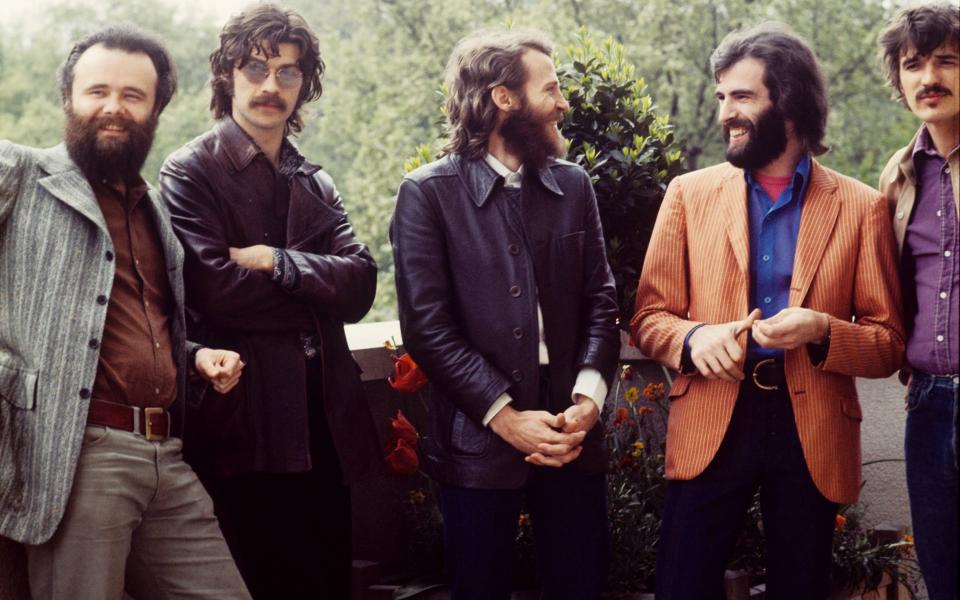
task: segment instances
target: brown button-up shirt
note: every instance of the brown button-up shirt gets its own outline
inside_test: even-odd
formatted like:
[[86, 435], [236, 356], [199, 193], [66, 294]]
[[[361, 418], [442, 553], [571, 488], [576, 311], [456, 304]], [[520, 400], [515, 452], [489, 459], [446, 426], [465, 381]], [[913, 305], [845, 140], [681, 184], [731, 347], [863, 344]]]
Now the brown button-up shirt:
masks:
[[91, 182], [113, 242], [116, 266], [102, 340], [90, 339], [90, 346], [100, 346], [99, 362], [92, 397], [98, 399], [137, 406], [168, 407], [176, 399], [176, 366], [173, 358], [170, 324], [172, 297], [163, 249], [146, 200], [147, 186], [143, 183], [128, 187], [125, 197], [109, 185]]

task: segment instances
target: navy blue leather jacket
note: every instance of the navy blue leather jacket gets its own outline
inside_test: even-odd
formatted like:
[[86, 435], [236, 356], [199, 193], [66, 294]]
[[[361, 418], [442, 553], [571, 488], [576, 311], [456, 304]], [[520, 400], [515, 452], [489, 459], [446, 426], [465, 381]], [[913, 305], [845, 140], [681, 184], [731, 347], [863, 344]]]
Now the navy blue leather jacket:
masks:
[[[518, 207], [496, 191], [504, 182], [483, 160], [469, 160], [454, 154], [411, 172], [400, 185], [391, 230], [403, 344], [429, 377], [429, 424], [424, 438], [425, 468], [435, 478], [451, 485], [492, 489], [517, 488], [525, 483], [529, 467], [522, 454], [481, 424], [488, 409], [501, 394], [508, 391], [517, 410], [544, 409], [555, 413], [567, 409], [577, 373], [585, 365], [599, 370], [609, 384], [618, 359], [619, 341], [614, 281], [606, 259], [598, 210], [588, 174], [579, 166], [563, 161], [552, 161], [539, 171], [527, 170]], [[551, 406], [539, 406], [539, 384], [537, 300], [543, 313], [545, 338], [550, 359]], [[601, 425], [589, 433], [582, 455], [568, 467], [600, 473], [606, 466]]]

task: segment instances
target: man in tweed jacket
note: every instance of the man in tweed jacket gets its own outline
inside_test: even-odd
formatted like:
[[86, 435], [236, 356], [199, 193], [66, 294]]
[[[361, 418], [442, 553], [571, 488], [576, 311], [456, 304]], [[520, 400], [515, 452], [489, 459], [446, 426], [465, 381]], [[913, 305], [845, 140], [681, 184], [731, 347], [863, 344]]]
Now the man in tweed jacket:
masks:
[[67, 119], [65, 143], [44, 151], [0, 141], [0, 535], [26, 544], [31, 592], [34, 598], [120, 598], [125, 588], [137, 597], [249, 597], [223, 540], [209, 497], [180, 454], [179, 429], [167, 410], [185, 397], [188, 355], [197, 371], [223, 393], [237, 383], [242, 365], [236, 353], [187, 346], [183, 314], [182, 252], [161, 199], [139, 176], [159, 116], [176, 87], [172, 61], [160, 44], [135, 29], [110, 28], [89, 36], [75, 46], [61, 69], [60, 82]]

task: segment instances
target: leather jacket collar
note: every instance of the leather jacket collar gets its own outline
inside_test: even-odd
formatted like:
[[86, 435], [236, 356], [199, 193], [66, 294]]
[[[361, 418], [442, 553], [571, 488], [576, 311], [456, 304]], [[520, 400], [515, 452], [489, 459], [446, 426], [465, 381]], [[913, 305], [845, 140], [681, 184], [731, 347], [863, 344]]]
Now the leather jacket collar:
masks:
[[[502, 179], [486, 162], [483, 158], [477, 159], [468, 159], [457, 154], [451, 154], [450, 159], [459, 176], [473, 201], [478, 207], [482, 207], [486, 202], [498, 181]], [[536, 179], [548, 190], [556, 196], [564, 196], [550, 168], [557, 162], [551, 159], [546, 165], [538, 170]], [[524, 182], [530, 181], [530, 177], [525, 175]]]
[[[214, 128], [215, 134], [222, 144], [224, 152], [230, 160], [235, 170], [240, 173], [251, 163], [258, 154], [262, 154], [261, 150], [254, 141], [229, 115], [218, 121]], [[283, 141], [281, 149], [281, 155], [292, 154], [292, 160], [296, 160], [300, 165], [295, 169], [295, 173], [310, 176], [320, 170], [321, 166], [307, 161], [299, 152], [288, 138]]]

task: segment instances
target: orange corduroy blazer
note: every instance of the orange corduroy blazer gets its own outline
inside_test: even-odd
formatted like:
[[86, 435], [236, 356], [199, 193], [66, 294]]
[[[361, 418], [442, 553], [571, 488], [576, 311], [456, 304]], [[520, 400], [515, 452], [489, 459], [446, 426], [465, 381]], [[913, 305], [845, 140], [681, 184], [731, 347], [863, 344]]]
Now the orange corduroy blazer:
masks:
[[[895, 248], [886, 202], [876, 190], [813, 162], [801, 217], [788, 305], [804, 307], [830, 314], [830, 343], [826, 361], [814, 367], [804, 347], [784, 352], [786, 379], [807, 466], [819, 491], [829, 500], [840, 503], [856, 502], [861, 485], [860, 423], [863, 418], [853, 377], [887, 377], [901, 366], [904, 349]], [[715, 324], [744, 319], [753, 307], [749, 305], [749, 245], [746, 183], [743, 170], [726, 163], [676, 177], [670, 184], [657, 219], [638, 286], [636, 312], [630, 325], [637, 345], [645, 355], [679, 371], [683, 341], [690, 328], [699, 323]], [[683, 373], [673, 383], [667, 437], [666, 472], [669, 479], [689, 480], [702, 473], [717, 453], [731, 418], [739, 385]], [[744, 350], [747, 336], [739, 337]]]

